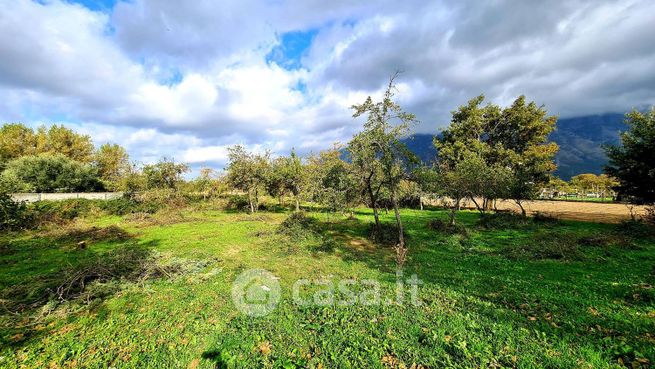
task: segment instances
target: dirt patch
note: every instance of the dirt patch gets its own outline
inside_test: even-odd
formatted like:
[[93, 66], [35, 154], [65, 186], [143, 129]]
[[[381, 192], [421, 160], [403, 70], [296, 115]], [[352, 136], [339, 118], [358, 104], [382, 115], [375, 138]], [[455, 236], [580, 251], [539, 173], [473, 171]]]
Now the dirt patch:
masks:
[[[533, 215], [539, 213], [559, 219], [589, 221], [604, 223], [619, 223], [622, 221], [631, 219], [631, 208], [623, 204], [607, 203], [598, 203], [574, 201], [559, 201], [536, 200], [523, 202], [523, 204], [528, 214]], [[507, 200], [498, 200], [496, 206], [499, 211], [509, 211], [520, 213], [520, 208], [513, 201]], [[632, 206], [632, 210], [636, 216], [643, 217], [646, 213], [646, 206]], [[462, 208], [471, 209], [475, 209], [475, 205], [472, 201], [468, 200], [462, 202]]]

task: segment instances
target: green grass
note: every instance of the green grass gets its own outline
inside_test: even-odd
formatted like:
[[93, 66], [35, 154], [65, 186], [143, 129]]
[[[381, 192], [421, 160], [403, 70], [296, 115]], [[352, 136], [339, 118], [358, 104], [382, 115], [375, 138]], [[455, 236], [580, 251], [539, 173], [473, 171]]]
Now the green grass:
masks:
[[[293, 304], [292, 285], [298, 279], [375, 279], [381, 283], [383, 297], [393, 296], [396, 279], [393, 248], [375, 245], [369, 239], [371, 212], [362, 208], [353, 220], [332, 217], [329, 224], [323, 214], [314, 213], [314, 228], [297, 241], [275, 231], [288, 214], [281, 212], [254, 215], [210, 210], [161, 215], [148, 222], [106, 216], [81, 222], [80, 228], [117, 226], [132, 235], [126, 239], [97, 239], [81, 250], [75, 246], [79, 238], [67, 237], [66, 230], [16, 233], [0, 237], [0, 288], [4, 306], [11, 306], [17, 288], [36, 294], [52, 286], [62, 269], [80, 267], [126, 245], [146, 249], [164, 259], [184, 262], [207, 261], [196, 271], [140, 281], [116, 280], [120, 287], [96, 299], [36, 304], [18, 313], [0, 312], [0, 367], [51, 368], [103, 367], [122, 368], [226, 368], [231, 367], [308, 368], [439, 368], [443, 367], [600, 368], [655, 363], [655, 269], [655, 240], [639, 228], [579, 222], [540, 223], [510, 219], [479, 224], [479, 214], [464, 211], [457, 216], [467, 233], [442, 233], [426, 226], [431, 219], [447, 220], [446, 212], [438, 210], [402, 210], [410, 251], [404, 277], [416, 273], [423, 282], [418, 292], [423, 305], [394, 304], [315, 307]], [[265, 268], [280, 278], [283, 298], [275, 310], [265, 317], [255, 318], [240, 314], [231, 301], [231, 285], [237, 275], [250, 268]], [[383, 221], [392, 223], [392, 214], [383, 214]]]

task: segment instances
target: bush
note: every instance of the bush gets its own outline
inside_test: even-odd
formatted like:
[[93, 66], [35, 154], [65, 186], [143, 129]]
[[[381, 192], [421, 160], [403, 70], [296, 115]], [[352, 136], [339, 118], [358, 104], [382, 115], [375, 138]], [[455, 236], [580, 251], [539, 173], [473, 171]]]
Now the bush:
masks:
[[540, 223], [547, 224], [555, 224], [559, 222], [559, 219], [554, 216], [553, 215], [541, 212], [536, 212], [533, 217], [533, 221]]
[[[382, 245], [390, 246], [394, 246], [398, 244], [398, 237], [399, 231], [397, 225], [394, 223], [381, 223], [379, 232], [374, 223], [370, 223], [370, 227], [369, 234], [370, 239]], [[404, 235], [406, 243], [410, 237], [409, 236], [406, 232]]]
[[85, 216], [99, 209], [98, 203], [100, 200], [97, 201], [85, 199], [69, 199], [60, 201], [39, 201], [29, 205], [30, 218], [32, 222], [31, 226], [39, 226], [48, 223], [62, 224], [81, 216]]
[[655, 227], [655, 205], [651, 205], [646, 208], [646, 213], [644, 216], [644, 221], [650, 225]]
[[316, 220], [307, 216], [302, 212], [295, 212], [291, 214], [278, 226], [277, 233], [287, 236], [296, 241], [300, 241], [307, 240], [316, 236], [315, 227]]
[[428, 228], [444, 233], [449, 234], [459, 234], [463, 236], [467, 236], [468, 232], [466, 228], [462, 225], [458, 224], [452, 225], [448, 222], [440, 219], [432, 219], [427, 223]]
[[108, 214], [122, 216], [130, 214], [141, 213], [153, 214], [163, 207], [161, 203], [153, 201], [147, 202], [125, 196], [120, 198], [104, 201], [101, 205], [101, 209]]
[[37, 192], [94, 191], [105, 189], [100, 180], [96, 168], [91, 165], [73, 160], [61, 154], [43, 154], [32, 156], [23, 156], [8, 163], [7, 167], [0, 176], [4, 178], [0, 182], [5, 183], [10, 183], [15, 187], [25, 187]]
[[0, 191], [0, 229], [5, 230], [18, 229], [26, 226], [28, 216], [26, 206], [24, 202], [17, 202], [8, 194]]

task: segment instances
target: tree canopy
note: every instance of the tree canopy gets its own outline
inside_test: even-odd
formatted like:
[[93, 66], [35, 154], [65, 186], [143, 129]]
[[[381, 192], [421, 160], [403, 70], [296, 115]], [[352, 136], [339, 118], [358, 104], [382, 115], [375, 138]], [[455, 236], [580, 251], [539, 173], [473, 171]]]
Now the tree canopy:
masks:
[[655, 203], [655, 106], [649, 112], [643, 113], [636, 110], [626, 115], [625, 122], [629, 129], [620, 135], [621, 145], [605, 147], [609, 162], [605, 169], [606, 173], [619, 181], [616, 189], [622, 195], [630, 198], [639, 203], [646, 203], [651, 204]]

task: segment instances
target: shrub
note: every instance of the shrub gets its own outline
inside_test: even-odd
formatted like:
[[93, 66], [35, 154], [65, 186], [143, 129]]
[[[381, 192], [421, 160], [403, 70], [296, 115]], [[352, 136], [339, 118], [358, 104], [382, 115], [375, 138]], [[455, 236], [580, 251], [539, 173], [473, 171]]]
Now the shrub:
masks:
[[229, 209], [237, 210], [238, 211], [249, 211], [249, 203], [246, 195], [227, 195], [227, 203], [226, 207]]
[[[394, 246], [398, 244], [398, 234], [399, 234], [397, 225], [394, 223], [381, 223], [379, 232], [373, 222], [370, 225], [369, 235], [370, 239], [382, 245], [390, 246]], [[405, 232], [405, 241], [409, 240], [409, 235]]]
[[315, 231], [315, 219], [308, 217], [302, 212], [295, 212], [291, 214], [278, 226], [277, 233], [285, 235], [296, 241], [306, 240], [316, 236]]
[[91, 165], [73, 160], [61, 154], [44, 154], [33, 156], [24, 156], [9, 162], [6, 169], [2, 174], [3, 178], [0, 182], [9, 183], [19, 187], [28, 187], [34, 191], [39, 192], [80, 191], [96, 191], [104, 188], [99, 178], [96, 168]]
[[30, 218], [32, 222], [31, 226], [38, 226], [49, 223], [61, 224], [72, 220], [78, 217], [88, 215], [93, 211], [99, 209], [98, 201], [83, 199], [69, 199], [60, 201], [39, 201], [29, 205]]
[[439, 219], [432, 219], [427, 223], [428, 228], [444, 233], [449, 234], [459, 234], [463, 236], [467, 236], [468, 232], [466, 228], [462, 225], [458, 224], [453, 225], [446, 221]]
[[152, 214], [160, 210], [163, 206], [162, 204], [156, 201], [147, 201], [139, 200], [125, 196], [120, 198], [105, 201], [101, 205], [102, 210], [111, 215], [117, 215], [121, 216], [129, 214], [142, 213]]
[[651, 205], [646, 208], [646, 212], [644, 216], [644, 220], [651, 226], [655, 226], [655, 205]]
[[28, 216], [25, 203], [23, 202], [16, 202], [8, 193], [0, 192], [0, 229], [6, 230], [22, 228], [26, 225]]
[[533, 217], [533, 221], [540, 223], [549, 224], [555, 224], [559, 222], [559, 219], [552, 215], [547, 213], [540, 212], [536, 212]]

